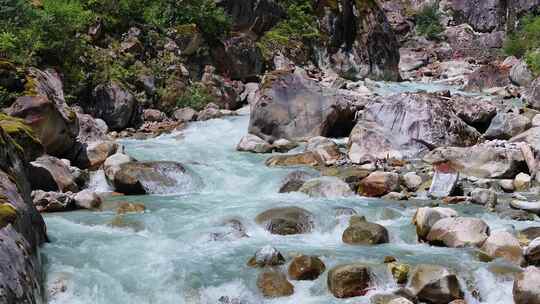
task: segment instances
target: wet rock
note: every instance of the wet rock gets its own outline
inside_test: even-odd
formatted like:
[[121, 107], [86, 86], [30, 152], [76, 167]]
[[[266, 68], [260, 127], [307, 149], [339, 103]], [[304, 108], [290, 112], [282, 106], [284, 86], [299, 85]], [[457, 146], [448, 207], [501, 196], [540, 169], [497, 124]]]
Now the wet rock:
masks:
[[76, 209], [75, 202], [73, 196], [71, 192], [66, 193], [52, 192], [47, 192], [40, 190], [36, 190], [31, 193], [33, 204], [39, 212], [58, 212], [71, 211]]
[[143, 119], [144, 121], [155, 122], [159, 122], [163, 121], [168, 118], [167, 117], [166, 114], [158, 110], [154, 109], [147, 109], [143, 110]]
[[344, 217], [348, 216], [357, 215], [357, 213], [353, 208], [343, 207], [336, 207], [334, 208], [336, 217]]
[[345, 90], [338, 90], [324, 87], [317, 81], [308, 77], [304, 70], [298, 68], [292, 71], [278, 70], [266, 75], [261, 86], [260, 97], [251, 107], [249, 133], [256, 135], [270, 142], [283, 138], [294, 141], [316, 136], [335, 137], [348, 136], [353, 126], [357, 107], [356, 103], [360, 98]]
[[276, 155], [271, 157], [266, 160], [265, 164], [270, 167], [277, 167], [282, 166], [280, 167], [295, 166], [315, 166], [319, 165], [320, 161], [314, 154], [309, 152], [304, 152], [306, 153], [294, 154], [280, 155]]
[[256, 136], [251, 134], [246, 134], [241, 140], [236, 147], [237, 151], [251, 152], [256, 153], [268, 153], [273, 150], [273, 146], [266, 142], [262, 139]]
[[[149, 192], [154, 191], [153, 187], [174, 187], [184, 183], [188, 183], [192, 178], [183, 165], [177, 162], [161, 161], [148, 161], [144, 162], [129, 162], [120, 164], [118, 170], [114, 172], [113, 176], [108, 180], [117, 192], [128, 194], [145, 194]], [[106, 177], [109, 178], [109, 175], [106, 170]]]
[[361, 181], [359, 185], [358, 192], [361, 195], [371, 197], [379, 197], [399, 189], [399, 176], [397, 173], [376, 171], [372, 173]]
[[531, 72], [528, 67], [527, 63], [524, 61], [520, 60], [518, 64], [515, 65], [511, 68], [509, 76], [511, 81], [516, 85], [520, 86], [525, 87], [529, 86], [532, 82], [533, 80], [533, 76]]
[[481, 178], [513, 178], [526, 164], [520, 148], [513, 144], [503, 143], [492, 141], [469, 147], [444, 147], [438, 148], [432, 151], [423, 158], [424, 161], [431, 164], [443, 164], [465, 175]]
[[74, 203], [77, 208], [84, 209], [93, 210], [101, 208], [102, 202], [102, 201], [101, 197], [91, 190], [86, 189], [76, 193], [73, 197]]
[[488, 237], [490, 233], [489, 227], [483, 220], [475, 218], [458, 217], [442, 218], [432, 226], [426, 238], [429, 243], [435, 245], [440, 245], [453, 248], [469, 246], [480, 246]]
[[501, 231], [492, 233], [486, 240], [480, 249], [492, 258], [501, 258], [515, 264], [520, 265], [523, 263], [523, 256], [519, 241], [511, 234], [507, 232]]
[[318, 136], [310, 139], [307, 143], [305, 150], [305, 152], [310, 152], [314, 154], [317, 158], [321, 160], [323, 164], [328, 165], [332, 165], [336, 163], [341, 157], [341, 153], [339, 150], [339, 148], [335, 142], [325, 137]]
[[526, 261], [530, 264], [528, 265], [533, 265], [537, 266], [540, 265], [540, 237], [537, 237], [530, 242], [524, 250], [524, 254]]
[[43, 155], [31, 163], [33, 174], [29, 176], [33, 189], [39, 189], [47, 191], [73, 192], [77, 192], [79, 188], [68, 164], [61, 160], [52, 156]]
[[257, 280], [257, 286], [265, 298], [272, 298], [285, 297], [294, 294], [294, 286], [289, 282], [284, 274], [280, 272], [276, 271], [267, 271], [260, 274]]
[[307, 180], [301, 187], [299, 191], [304, 193], [312, 197], [346, 197], [354, 195], [348, 184], [344, 182], [340, 179], [336, 177], [324, 176]]
[[432, 182], [428, 192], [431, 197], [438, 198], [442, 198], [450, 196], [453, 194], [458, 182], [459, 178], [459, 174], [452, 169], [448, 170], [440, 170], [440, 167], [435, 173], [432, 179]]
[[129, 155], [118, 152], [117, 152], [106, 159], [103, 165], [104, 173], [108, 181], [112, 181], [113, 180], [116, 173], [120, 170], [120, 166], [123, 164], [128, 163], [134, 161], [134, 159], [129, 156]]
[[336, 266], [329, 271], [327, 281], [328, 288], [333, 295], [337, 298], [347, 298], [361, 296], [366, 294], [372, 284], [372, 275], [370, 269], [362, 264], [356, 263], [354, 264], [348, 264]]
[[483, 136], [488, 139], [509, 139], [525, 131], [531, 127], [531, 121], [526, 117], [522, 115], [511, 113], [505, 113], [499, 112], [493, 119], [489, 127]]
[[531, 185], [531, 178], [528, 174], [524, 173], [519, 173], [515, 178], [513, 184], [514, 182], [514, 187], [515, 191], [525, 191], [529, 189]]
[[406, 264], [396, 262], [392, 262], [388, 264], [388, 268], [390, 271], [395, 280], [397, 284], [403, 284], [407, 283], [409, 275], [410, 270], [410, 266]]
[[540, 215], [540, 202], [530, 202], [518, 200], [512, 200], [510, 204], [511, 207], [517, 209], [523, 210], [532, 213], [539, 215]]
[[458, 299], [463, 299], [464, 293], [458, 280], [457, 276], [444, 267], [436, 265], [428, 265], [422, 264], [415, 267], [412, 272], [407, 287], [413, 294], [417, 296], [420, 301], [435, 304], [447, 304], [452, 301]]
[[141, 213], [145, 212], [146, 208], [144, 204], [140, 203], [122, 202], [121, 202], [118, 207], [116, 211], [116, 213], [120, 215], [130, 213]]
[[522, 273], [518, 274], [514, 281], [513, 290], [513, 297], [516, 304], [540, 304], [540, 268], [530, 266], [525, 269]]
[[486, 206], [491, 207], [495, 206], [497, 203], [497, 195], [495, 191], [488, 189], [477, 188], [472, 191], [471, 192], [470, 197], [471, 195], [471, 202], [477, 204]]
[[283, 153], [287, 152], [297, 147], [298, 145], [297, 143], [290, 141], [286, 139], [278, 139], [272, 143], [272, 147], [273, 146], [275, 151]]
[[352, 190], [357, 190], [361, 181], [370, 174], [370, 171], [362, 168], [350, 166], [339, 166], [337, 167], [333, 167], [323, 168], [321, 172], [323, 176], [334, 176], [339, 178], [348, 184]]
[[388, 243], [389, 241], [389, 237], [387, 229], [381, 225], [374, 223], [369, 222], [365, 220], [365, 218], [357, 216], [352, 216], [350, 222], [349, 227], [343, 232], [342, 239], [343, 242], [352, 245], [372, 245]]
[[290, 173], [282, 180], [280, 188], [278, 193], [286, 193], [298, 191], [307, 180], [311, 179], [316, 177], [316, 174], [305, 171], [297, 170]]
[[362, 163], [379, 159], [386, 159], [390, 158], [399, 159], [419, 156], [427, 152], [435, 146], [469, 146], [475, 144], [481, 136], [473, 127], [469, 126], [454, 113], [452, 102], [437, 94], [421, 93], [403, 93], [389, 96], [376, 98], [367, 104], [349, 138], [349, 148], [348, 155], [353, 163]]
[[326, 267], [322, 260], [315, 256], [300, 255], [294, 258], [288, 268], [288, 273], [292, 280], [316, 280], [326, 269]]
[[530, 213], [524, 210], [512, 209], [506, 209], [499, 212], [499, 216], [503, 219], [509, 219], [519, 221], [532, 221], [534, 220], [534, 216]]
[[173, 113], [173, 117], [178, 121], [183, 123], [193, 121], [197, 119], [197, 111], [191, 108], [187, 107], [183, 108], [181, 108], [177, 110]]
[[79, 127], [76, 114], [64, 105], [58, 105], [44, 96], [24, 96], [19, 98], [6, 110], [6, 114], [23, 119], [26, 124], [30, 126], [33, 131], [35, 136], [38, 138], [48, 154], [61, 157], [70, 152], [74, 145], [79, 131]]
[[263, 247], [257, 251], [253, 257], [248, 261], [248, 266], [253, 267], [258, 267], [262, 268], [267, 267], [283, 265], [285, 263], [285, 259], [281, 253], [275, 248], [269, 245], [264, 247]]
[[413, 223], [416, 227], [416, 231], [419, 239], [424, 240], [428, 236], [429, 232], [435, 223], [444, 218], [457, 217], [458, 213], [454, 210], [449, 208], [436, 207], [432, 208], [426, 207], [421, 207], [423, 208], [418, 208], [413, 218]]
[[119, 131], [133, 125], [137, 121], [140, 111], [138, 103], [133, 95], [119, 84], [114, 82], [98, 85], [93, 92], [91, 101], [84, 104], [85, 108], [85, 111], [95, 117], [103, 119], [107, 124], [111, 130]]
[[405, 174], [404, 174], [402, 180], [403, 178], [403, 183], [408, 190], [413, 192], [419, 189], [423, 182], [422, 178], [414, 172], [409, 172]]
[[304, 209], [296, 207], [283, 207], [281, 208], [276, 208], [268, 210], [258, 215], [255, 220], [258, 224], [264, 226], [271, 234], [286, 235], [308, 233], [313, 229], [313, 217], [311, 213]]
[[96, 141], [84, 145], [76, 159], [74, 161], [74, 165], [83, 168], [87, 168], [91, 170], [96, 170], [105, 162], [107, 158], [120, 151], [121, 147], [118, 143], [111, 141]]
[[409, 197], [405, 194], [400, 192], [390, 192], [382, 197], [382, 199], [389, 200], [401, 201], [402, 200], [408, 200]]

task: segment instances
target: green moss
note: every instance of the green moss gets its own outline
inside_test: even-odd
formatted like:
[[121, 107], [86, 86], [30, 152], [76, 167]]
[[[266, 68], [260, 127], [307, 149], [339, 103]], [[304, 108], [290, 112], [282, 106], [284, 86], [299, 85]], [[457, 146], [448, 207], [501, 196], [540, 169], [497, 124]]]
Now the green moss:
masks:
[[264, 76], [261, 83], [261, 89], [267, 89], [271, 88], [273, 83], [280, 78], [285, 76], [291, 73], [291, 71], [289, 70], [274, 70], [264, 75]]
[[37, 81], [34, 77], [30, 76], [27, 76], [26, 78], [25, 89], [23, 95], [30, 96], [36, 96], [38, 95], [37, 90]]
[[175, 27], [178, 36], [179, 35], [181, 37], [191, 37], [198, 33], [200, 33], [196, 24], [183, 24]]
[[4, 196], [0, 196], [0, 229], [5, 227], [6, 226], [15, 222], [17, 218], [17, 211], [15, 207], [14, 207], [10, 204], [5, 202], [6, 198]]
[[21, 119], [13, 117], [0, 113], [0, 128], [4, 130], [13, 140], [15, 146], [18, 150], [24, 154], [26, 150], [22, 147], [29, 147], [27, 149], [42, 150], [41, 142], [35, 135], [31, 127], [29, 126]]

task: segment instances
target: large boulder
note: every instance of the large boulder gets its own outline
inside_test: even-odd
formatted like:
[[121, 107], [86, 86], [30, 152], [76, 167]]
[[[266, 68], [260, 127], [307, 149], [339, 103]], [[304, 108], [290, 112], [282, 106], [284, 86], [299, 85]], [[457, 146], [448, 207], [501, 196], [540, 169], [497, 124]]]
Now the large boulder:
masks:
[[426, 238], [429, 243], [435, 245], [440, 245], [453, 248], [469, 246], [481, 246], [489, 236], [490, 232], [489, 227], [483, 220], [475, 218], [459, 217], [450, 217], [448, 218], [444, 218], [436, 222], [431, 228]]
[[340, 179], [336, 177], [326, 176], [322, 176], [324, 177], [315, 178], [308, 180], [303, 184], [299, 190], [299, 192], [302, 192], [312, 197], [344, 197], [353, 196], [354, 194], [349, 185]]
[[453, 14], [455, 20], [460, 23], [469, 23], [477, 32], [489, 32], [500, 29], [504, 29], [507, 11], [506, 2], [499, 0], [489, 0], [485, 1], [481, 0], [452, 0], [447, 1], [449, 8]]
[[423, 158], [425, 162], [436, 165], [444, 164], [465, 175], [473, 176], [481, 178], [512, 178], [526, 166], [525, 160], [520, 148], [517, 145], [493, 141], [480, 144], [469, 147], [444, 147], [438, 148], [430, 152]]
[[352, 245], [374, 245], [388, 243], [389, 241], [389, 235], [387, 230], [384, 226], [366, 221], [365, 218], [356, 216], [351, 217], [349, 227], [343, 232], [342, 239], [343, 242]]
[[519, 242], [517, 238], [508, 232], [503, 231], [499, 231], [491, 234], [486, 240], [480, 249], [489, 256], [493, 258], [501, 258], [506, 260], [517, 265], [521, 265], [524, 260], [522, 250]]
[[259, 214], [255, 220], [258, 224], [264, 226], [266, 230], [273, 234], [284, 235], [288, 235], [308, 233], [313, 229], [313, 215], [308, 211], [304, 209], [296, 207], [283, 207], [281, 208], [273, 208]]
[[351, 133], [349, 140], [349, 158], [356, 163], [378, 159], [415, 157], [435, 146], [469, 146], [475, 144], [480, 137], [480, 133], [460, 119], [455, 113], [451, 102], [439, 95], [427, 93], [402, 93], [389, 96], [376, 98], [368, 104]]
[[413, 223], [416, 227], [416, 231], [418, 236], [420, 240], [425, 240], [431, 229], [436, 222], [444, 218], [457, 217], [458, 213], [454, 210], [449, 208], [437, 207], [432, 208], [428, 207], [420, 207], [416, 212], [413, 218]]
[[466, 83], [464, 89], [471, 92], [481, 92], [491, 88], [505, 87], [510, 85], [509, 68], [505, 66], [492, 64], [488, 64], [480, 67], [466, 77]]
[[474, 126], [477, 130], [484, 131], [489, 126], [493, 118], [497, 113], [497, 108], [495, 104], [484, 97], [478, 97], [474, 98], [469, 96], [453, 95], [451, 99], [454, 110], [459, 117], [469, 125]]
[[64, 161], [52, 156], [43, 155], [31, 163], [32, 175], [30, 175], [30, 179], [33, 189], [39, 189], [48, 191], [73, 192], [78, 192], [79, 188], [75, 177], [72, 173], [68, 164]]
[[347, 298], [361, 296], [365, 295], [368, 291], [372, 284], [372, 275], [370, 269], [365, 265], [357, 263], [353, 264], [348, 264], [336, 266], [329, 271], [327, 279], [328, 290], [337, 298]]
[[24, 121], [24, 120], [0, 113], [0, 128], [4, 130], [17, 144], [20, 148], [21, 146], [24, 156], [24, 160], [29, 162], [34, 160], [40, 156], [44, 154], [44, 148], [39, 139], [35, 135], [32, 129]]
[[5, 111], [12, 116], [21, 118], [33, 129], [35, 136], [40, 140], [47, 154], [61, 157], [68, 153], [74, 146], [78, 132], [78, 120], [75, 112], [63, 109], [45, 96], [38, 95], [34, 96], [26, 96], [20, 97]]
[[540, 264], [540, 237], [536, 237], [530, 242], [524, 250], [523, 253], [528, 264], [530, 265], [539, 266]]
[[116, 82], [113, 81], [108, 83], [99, 85], [93, 91], [91, 100], [83, 105], [86, 111], [96, 117], [104, 120], [110, 129], [116, 131], [132, 126], [140, 120], [140, 110], [138, 102], [133, 94]]
[[521, 61], [512, 67], [510, 71], [510, 80], [515, 84], [519, 86], [526, 87], [528, 86], [532, 83], [533, 79], [533, 75], [528, 66], [526, 62], [521, 60]]
[[278, 271], [265, 271], [260, 274], [257, 280], [257, 286], [265, 298], [272, 298], [285, 297], [294, 294], [294, 287], [287, 279], [286, 275]]
[[429, 265], [421, 264], [414, 268], [411, 274], [407, 287], [420, 301], [435, 304], [448, 304], [454, 300], [463, 299], [464, 293], [461, 287], [457, 276], [444, 267], [436, 265]]
[[385, 80], [396, 81], [400, 79], [398, 66], [400, 61], [399, 44], [385, 15], [377, 2], [373, 0], [345, 0], [339, 5], [333, 1], [319, 1], [317, 7], [320, 17], [320, 26], [322, 34], [326, 39], [322, 40], [324, 50], [322, 58], [324, 66], [328, 66], [341, 77], [353, 80], [367, 78], [375, 80]]
[[30, 195], [31, 187], [26, 175], [28, 171], [25, 155], [18, 145], [0, 125], [0, 262], [0, 303], [5, 304], [38, 303], [44, 298], [42, 261], [38, 247], [47, 240], [45, 222], [32, 204], [32, 200]]
[[530, 266], [516, 276], [513, 287], [513, 297], [516, 304], [540, 304], [540, 268]]
[[188, 191], [192, 190], [194, 177], [188, 172], [182, 164], [168, 161], [148, 161], [144, 162], [129, 162], [120, 164], [118, 169], [112, 176], [106, 174], [107, 179], [117, 192], [128, 194], [167, 193], [177, 191]]
[[484, 135], [485, 139], [509, 139], [525, 131], [531, 127], [531, 120], [523, 115], [512, 113], [506, 113], [500, 112], [494, 117]]
[[292, 71], [278, 70], [264, 76], [260, 93], [260, 97], [251, 108], [249, 133], [256, 135], [270, 142], [283, 138], [295, 141], [316, 136], [335, 137], [348, 136], [354, 124], [355, 114], [358, 106], [354, 104], [359, 102], [358, 98], [347, 91], [322, 87], [316, 80], [309, 78], [304, 70], [297, 68]]

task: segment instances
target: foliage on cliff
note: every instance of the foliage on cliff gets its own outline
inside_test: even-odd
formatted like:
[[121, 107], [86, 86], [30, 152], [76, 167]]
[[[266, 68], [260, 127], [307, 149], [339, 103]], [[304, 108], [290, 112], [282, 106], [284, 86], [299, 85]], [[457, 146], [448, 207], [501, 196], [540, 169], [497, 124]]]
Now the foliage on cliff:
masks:
[[519, 28], [507, 38], [504, 49], [507, 55], [512, 55], [520, 58], [524, 58], [527, 63], [533, 72], [540, 75], [540, 16], [529, 15], [521, 19]]

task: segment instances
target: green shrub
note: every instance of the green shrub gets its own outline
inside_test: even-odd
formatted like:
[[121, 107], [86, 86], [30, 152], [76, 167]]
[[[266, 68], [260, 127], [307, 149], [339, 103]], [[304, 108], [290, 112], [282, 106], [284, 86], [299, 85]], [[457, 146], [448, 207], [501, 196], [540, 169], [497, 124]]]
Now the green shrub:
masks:
[[530, 16], [523, 17], [520, 21], [520, 25], [517, 30], [510, 35], [505, 42], [504, 50], [507, 55], [514, 56], [520, 58], [524, 58], [527, 63], [533, 72], [538, 75], [540, 74], [540, 16], [528, 15]]
[[434, 4], [426, 6], [419, 12], [415, 15], [416, 29], [417, 33], [426, 37], [429, 39], [435, 40], [439, 39], [440, 34], [443, 32], [444, 28], [441, 23], [441, 16], [438, 9], [438, 3], [434, 3]]
[[258, 43], [258, 46], [265, 58], [269, 59], [278, 51], [287, 54], [301, 52], [312, 42], [320, 37], [320, 33], [318, 28], [316, 19], [311, 1], [302, 0], [304, 1], [287, 1], [287, 19], [279, 23], [262, 37]]
[[181, 108], [182, 107], [190, 107], [196, 110], [202, 110], [208, 104], [214, 101], [214, 97], [208, 92], [207, 88], [203, 85], [199, 83], [195, 83], [186, 90], [177, 101], [177, 107]]

